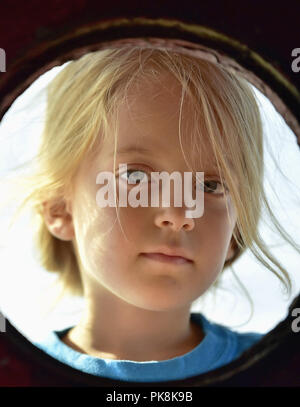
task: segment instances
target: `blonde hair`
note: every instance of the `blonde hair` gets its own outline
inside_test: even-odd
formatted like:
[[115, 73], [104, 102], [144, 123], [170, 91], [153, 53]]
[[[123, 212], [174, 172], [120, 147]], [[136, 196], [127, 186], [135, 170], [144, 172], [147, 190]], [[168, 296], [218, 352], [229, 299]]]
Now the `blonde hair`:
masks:
[[[219, 65], [197, 58], [164, 49], [130, 46], [119, 48], [111, 48], [87, 54], [77, 60], [71, 62], [52, 80], [47, 89], [47, 103], [46, 120], [39, 151], [35, 161], [37, 165], [34, 173], [21, 180], [25, 195], [17, 213], [27, 206], [31, 208], [33, 222], [35, 226], [35, 244], [39, 254], [41, 266], [46, 270], [59, 273], [59, 282], [67, 294], [82, 295], [83, 290], [78, 261], [72, 242], [58, 239], [50, 233], [45, 223], [42, 210], [42, 203], [47, 200], [56, 203], [64, 196], [66, 190], [71, 186], [80, 163], [87, 154], [93, 155], [98, 150], [100, 129], [102, 136], [106, 136], [108, 127], [116, 117], [115, 113], [120, 102], [125, 99], [130, 86], [146, 79], [156, 81], [162, 72], [169, 73], [182, 85], [182, 101], [186, 94], [194, 107], [190, 142], [193, 149], [201, 154], [201, 138], [205, 134], [215, 156], [222, 182], [225, 180], [237, 212], [237, 220], [232, 239], [235, 249], [235, 255], [224, 264], [224, 269], [230, 266], [248, 247], [260, 263], [277, 276], [290, 293], [291, 281], [287, 272], [270, 252], [259, 234], [258, 225], [264, 207], [281, 236], [291, 244], [296, 250], [300, 250], [292, 239], [283, 229], [276, 219], [267, 201], [263, 186], [264, 167], [263, 162], [263, 134], [260, 113], [253, 91], [246, 81]], [[219, 285], [217, 280], [213, 286]]]

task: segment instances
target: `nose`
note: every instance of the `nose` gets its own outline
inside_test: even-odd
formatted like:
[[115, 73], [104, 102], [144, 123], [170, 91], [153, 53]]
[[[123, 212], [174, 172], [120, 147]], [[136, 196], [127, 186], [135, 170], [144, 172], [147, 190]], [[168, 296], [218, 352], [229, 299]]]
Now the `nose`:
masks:
[[186, 208], [178, 207], [169, 207], [165, 208], [160, 208], [159, 212], [155, 215], [155, 226], [162, 228], [169, 228], [175, 231], [179, 231], [182, 229], [186, 231], [190, 231], [195, 227], [195, 223], [194, 218], [189, 218], [185, 217], [185, 212]]

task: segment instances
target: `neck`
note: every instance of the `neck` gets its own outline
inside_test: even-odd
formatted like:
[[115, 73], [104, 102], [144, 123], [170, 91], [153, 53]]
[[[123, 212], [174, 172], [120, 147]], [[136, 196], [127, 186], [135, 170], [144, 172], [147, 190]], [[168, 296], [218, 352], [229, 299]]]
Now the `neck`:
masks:
[[113, 359], [139, 361], [171, 359], [189, 352], [201, 342], [204, 336], [200, 326], [193, 323], [190, 319], [190, 306], [183, 309], [175, 309], [163, 311], [146, 310], [127, 303], [111, 294], [95, 297], [88, 297], [85, 309], [79, 324], [71, 330], [63, 340], [70, 346], [79, 351], [97, 357]]

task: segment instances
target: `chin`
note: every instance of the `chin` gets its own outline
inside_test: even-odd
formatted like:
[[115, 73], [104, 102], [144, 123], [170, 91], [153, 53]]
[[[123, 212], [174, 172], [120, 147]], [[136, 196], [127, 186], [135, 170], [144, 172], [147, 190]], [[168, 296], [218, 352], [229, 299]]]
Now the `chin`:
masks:
[[178, 309], [181, 309], [190, 306], [193, 300], [188, 298], [185, 302], [184, 300], [179, 301], [178, 296], [176, 298], [174, 295], [174, 298], [156, 298], [153, 302], [153, 299], [148, 301], [145, 301], [145, 297], [142, 302], [138, 305], [139, 307], [149, 311], [162, 312], [170, 311]]

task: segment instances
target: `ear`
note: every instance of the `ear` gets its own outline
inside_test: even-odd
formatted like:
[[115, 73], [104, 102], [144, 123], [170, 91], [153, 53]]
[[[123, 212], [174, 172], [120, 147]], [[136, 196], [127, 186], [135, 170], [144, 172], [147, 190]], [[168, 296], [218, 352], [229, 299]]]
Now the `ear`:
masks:
[[68, 241], [72, 240], [75, 236], [73, 224], [72, 211], [70, 202], [62, 198], [53, 201], [49, 201], [43, 202], [43, 214], [46, 225], [50, 233], [57, 238], [61, 240]]
[[233, 258], [236, 252], [236, 244], [233, 236], [232, 236], [229, 247], [227, 253], [226, 259], [225, 261], [231, 260], [232, 256]]

